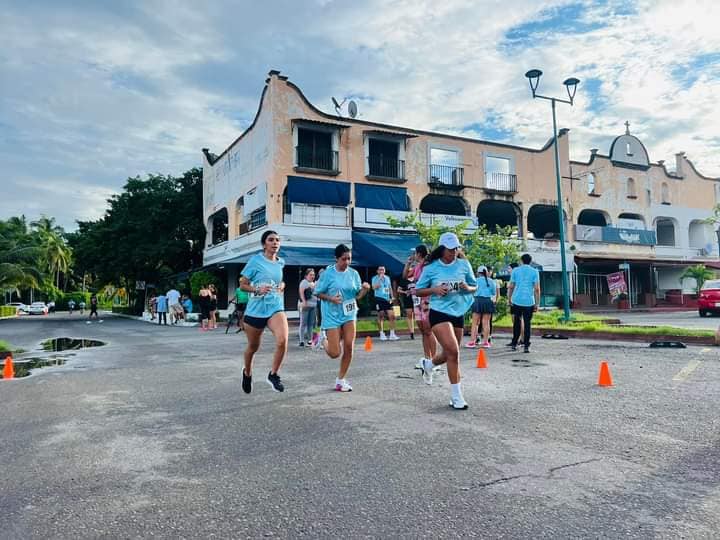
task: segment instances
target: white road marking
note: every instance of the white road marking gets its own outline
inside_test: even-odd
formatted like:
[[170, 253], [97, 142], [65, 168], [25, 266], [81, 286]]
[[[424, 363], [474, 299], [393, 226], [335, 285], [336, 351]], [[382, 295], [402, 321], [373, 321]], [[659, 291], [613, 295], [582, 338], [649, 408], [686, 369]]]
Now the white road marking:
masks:
[[673, 377], [673, 381], [680, 382], [685, 380], [700, 366], [702, 362], [698, 360], [691, 361], [683, 368]]

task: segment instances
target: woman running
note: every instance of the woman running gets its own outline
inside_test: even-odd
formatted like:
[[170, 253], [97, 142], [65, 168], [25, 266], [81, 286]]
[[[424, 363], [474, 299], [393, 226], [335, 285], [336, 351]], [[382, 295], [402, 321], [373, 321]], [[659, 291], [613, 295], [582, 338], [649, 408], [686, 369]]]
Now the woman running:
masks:
[[497, 285], [494, 279], [489, 276], [487, 267], [483, 265], [478, 268], [477, 289], [474, 296], [474, 300], [472, 308], [471, 336], [469, 341], [464, 346], [468, 348], [473, 348], [477, 347], [478, 329], [479, 324], [482, 334], [482, 348], [490, 348], [491, 318], [495, 311], [495, 304], [497, 296]]
[[418, 362], [415, 367], [417, 369], [423, 369], [423, 360], [427, 359], [431, 359], [435, 356], [437, 345], [437, 341], [433, 335], [428, 321], [429, 309], [429, 298], [421, 298], [415, 295], [415, 289], [426, 263], [428, 255], [428, 251], [426, 246], [421, 244], [416, 247], [414, 255], [408, 259], [403, 270], [403, 275], [409, 279], [412, 278], [410, 287], [412, 294], [414, 313], [414, 317], [422, 337], [424, 355]]
[[340, 244], [335, 249], [336, 264], [327, 267], [321, 276], [315, 288], [315, 295], [321, 300], [322, 320], [322, 327], [327, 336], [324, 344], [326, 352], [330, 358], [335, 359], [342, 355], [339, 371], [335, 384], [335, 390], [341, 392], [352, 392], [352, 387], [345, 378], [352, 360], [356, 333], [357, 301], [367, 294], [370, 288], [369, 284], [361, 281], [358, 272], [350, 267], [352, 257], [351, 250], [345, 244]]
[[284, 308], [284, 287], [283, 274], [284, 260], [278, 257], [280, 246], [280, 237], [275, 231], [267, 230], [261, 237], [263, 252], [252, 256], [241, 273], [240, 287], [250, 294], [244, 318], [244, 329], [249, 343], [244, 353], [244, 364], [242, 380], [242, 390], [248, 394], [252, 392], [252, 371], [253, 359], [260, 346], [264, 329], [268, 327], [276, 339], [276, 346], [270, 371], [267, 377], [267, 382], [276, 392], [284, 392], [284, 387], [278, 373], [287, 351], [288, 339], [288, 324]]
[[441, 235], [438, 247], [433, 250], [416, 286], [416, 295], [420, 297], [430, 296], [430, 309], [428, 318], [434, 335], [442, 347], [442, 352], [434, 357], [423, 361], [423, 378], [427, 384], [432, 384], [433, 370], [434, 365], [447, 364], [448, 377], [451, 384], [451, 408], [462, 410], [467, 409], [468, 405], [463, 398], [460, 381], [459, 354], [464, 328], [464, 316], [472, 303], [472, 294], [476, 288], [476, 280], [470, 264], [459, 252], [461, 245], [458, 238], [454, 233], [449, 232]]

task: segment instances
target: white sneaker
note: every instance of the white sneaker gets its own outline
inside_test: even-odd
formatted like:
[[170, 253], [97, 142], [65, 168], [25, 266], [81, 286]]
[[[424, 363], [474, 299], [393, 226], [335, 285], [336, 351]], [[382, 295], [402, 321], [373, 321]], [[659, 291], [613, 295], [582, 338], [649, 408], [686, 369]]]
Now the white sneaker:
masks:
[[414, 367], [414, 369], [424, 370], [423, 369], [423, 363], [425, 359], [424, 357], [422, 358], [420, 358]]
[[348, 382], [346, 379], [336, 379], [335, 391], [342, 392], [350, 392], [352, 391], [352, 387]]
[[394, 341], [395, 340], [399, 340], [399, 338], [395, 333], [394, 331], [391, 331], [389, 337], [389, 339]]
[[423, 374], [422, 372], [423, 379], [426, 384], [431, 385], [433, 380], [433, 365], [432, 360], [428, 359], [423, 359]]
[[457, 398], [453, 397], [451, 399], [450, 405], [453, 409], [460, 410], [467, 410], [468, 408], [468, 404], [467, 404], [462, 396], [461, 396]]
[[386, 341], [387, 339], [387, 337], [385, 333], [384, 332], [380, 332], [379, 339], [382, 341]]

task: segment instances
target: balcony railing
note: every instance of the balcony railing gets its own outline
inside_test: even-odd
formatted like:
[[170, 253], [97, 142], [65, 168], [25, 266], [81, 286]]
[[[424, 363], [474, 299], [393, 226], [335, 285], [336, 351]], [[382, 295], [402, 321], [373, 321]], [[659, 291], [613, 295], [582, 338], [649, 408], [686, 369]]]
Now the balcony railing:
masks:
[[368, 176], [372, 177], [399, 180], [405, 180], [405, 161], [380, 155], [370, 155], [368, 158]]
[[251, 231], [261, 227], [267, 224], [266, 213], [266, 209], [267, 208], [263, 207], [252, 212], [248, 221], [248, 231]]
[[485, 184], [484, 188], [489, 191], [508, 193], [517, 193], [517, 176], [514, 174], [495, 172], [487, 172], [485, 175]]
[[454, 189], [461, 189], [463, 186], [463, 168], [452, 166], [431, 164], [429, 167], [429, 178], [428, 183], [433, 186]]
[[339, 171], [338, 166], [339, 161], [338, 156], [338, 152], [327, 149], [322, 149], [299, 146], [296, 149], [296, 162], [298, 168], [312, 169], [332, 172], [334, 173]]

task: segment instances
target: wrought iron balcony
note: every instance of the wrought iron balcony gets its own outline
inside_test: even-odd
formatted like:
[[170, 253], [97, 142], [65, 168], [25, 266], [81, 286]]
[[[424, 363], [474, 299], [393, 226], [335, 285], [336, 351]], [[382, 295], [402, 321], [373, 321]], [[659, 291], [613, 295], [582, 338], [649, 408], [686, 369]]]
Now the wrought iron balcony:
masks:
[[339, 156], [338, 152], [327, 149], [321, 149], [309, 147], [298, 146], [295, 148], [296, 154], [296, 167], [303, 169], [311, 169], [319, 171], [327, 171], [335, 174], [339, 172], [338, 163], [339, 165]]
[[504, 193], [517, 193], [517, 175], [497, 172], [485, 172], [485, 183], [484, 188], [486, 191], [490, 191]]
[[464, 188], [463, 179], [463, 175], [464, 171], [462, 167], [432, 164], [429, 167], [429, 178], [428, 182], [431, 186], [441, 188], [458, 190]]
[[396, 180], [405, 180], [405, 161], [392, 158], [381, 155], [372, 155], [368, 156], [368, 177], [380, 179]]

